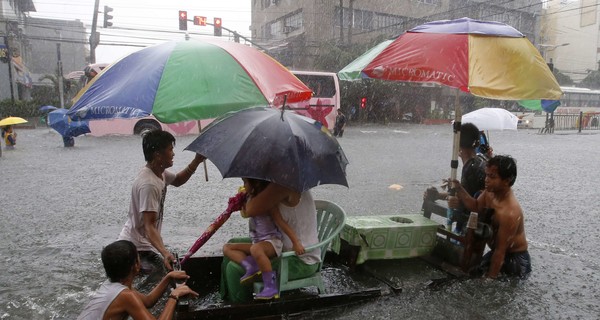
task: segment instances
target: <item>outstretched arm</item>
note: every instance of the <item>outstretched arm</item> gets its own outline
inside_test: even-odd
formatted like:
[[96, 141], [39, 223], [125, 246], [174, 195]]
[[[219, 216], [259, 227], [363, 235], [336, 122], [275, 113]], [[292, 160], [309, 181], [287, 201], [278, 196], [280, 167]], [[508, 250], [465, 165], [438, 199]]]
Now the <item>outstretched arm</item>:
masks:
[[195, 158], [186, 167], [178, 173], [177, 174], [171, 185], [178, 187], [186, 183], [197, 169], [201, 162], [203, 162], [206, 158], [200, 154], [196, 154]]
[[[487, 192], [485, 190], [476, 198], [472, 197], [464, 188], [457, 179], [453, 180], [456, 191], [456, 196], [463, 204], [465, 208], [472, 212], [482, 212], [485, 207], [486, 203]], [[448, 198], [450, 208], [451, 207], [456, 207], [456, 203], [453, 203], [454, 199], [451, 197]]]

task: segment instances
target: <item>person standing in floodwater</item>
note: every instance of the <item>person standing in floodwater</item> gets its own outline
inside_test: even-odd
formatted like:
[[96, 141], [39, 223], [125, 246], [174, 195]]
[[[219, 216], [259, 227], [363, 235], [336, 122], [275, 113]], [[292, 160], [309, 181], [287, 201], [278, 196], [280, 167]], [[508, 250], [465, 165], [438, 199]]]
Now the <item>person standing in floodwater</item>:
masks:
[[524, 224], [524, 216], [520, 205], [513, 192], [512, 188], [517, 176], [516, 160], [509, 156], [498, 155], [489, 160], [486, 167], [485, 189], [477, 199], [473, 198], [460, 184], [457, 180], [453, 180], [457, 190], [457, 196], [469, 210], [481, 213], [488, 208], [493, 210], [492, 220], [493, 237], [487, 242], [491, 250], [484, 256], [480, 266], [480, 271], [485, 272], [485, 276], [494, 279], [501, 273], [510, 276], [517, 276], [523, 279], [527, 277], [531, 271], [531, 258], [528, 252], [528, 244], [525, 233]]
[[333, 135], [337, 137], [343, 137], [343, 135], [345, 128], [347, 120], [346, 116], [340, 111], [338, 111], [338, 114], [336, 118]]
[[17, 135], [14, 131], [12, 127], [12, 126], [9, 125], [1, 129], [1, 135], [4, 140], [6, 147], [6, 149], [14, 149], [14, 148], [16, 144], [16, 139]]
[[147, 163], [138, 174], [133, 183], [130, 206], [127, 220], [117, 240], [128, 240], [134, 243], [140, 256], [142, 271], [149, 276], [141, 286], [145, 287], [161, 279], [167, 271], [173, 270], [172, 264], [175, 259], [172, 253], [167, 250], [161, 235], [161, 228], [163, 220], [164, 203], [168, 185], [181, 186], [188, 181], [205, 157], [197, 154], [187, 167], [176, 174], [166, 169], [173, 166], [175, 138], [168, 131], [154, 130], [144, 135], [142, 143], [144, 156]]

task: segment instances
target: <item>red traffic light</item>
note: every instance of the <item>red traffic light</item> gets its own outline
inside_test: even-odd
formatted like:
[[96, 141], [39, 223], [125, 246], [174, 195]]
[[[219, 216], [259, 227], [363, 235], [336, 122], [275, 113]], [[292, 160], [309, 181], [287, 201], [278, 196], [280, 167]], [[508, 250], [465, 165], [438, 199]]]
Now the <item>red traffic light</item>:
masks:
[[221, 36], [222, 34], [222, 22], [221, 18], [214, 18], [213, 22], [214, 30], [214, 36]]
[[366, 108], [367, 99], [366, 97], [362, 97], [360, 101], [360, 107], [362, 108]]
[[179, 30], [187, 30], [187, 11], [181, 11], [180, 9], [179, 14]]

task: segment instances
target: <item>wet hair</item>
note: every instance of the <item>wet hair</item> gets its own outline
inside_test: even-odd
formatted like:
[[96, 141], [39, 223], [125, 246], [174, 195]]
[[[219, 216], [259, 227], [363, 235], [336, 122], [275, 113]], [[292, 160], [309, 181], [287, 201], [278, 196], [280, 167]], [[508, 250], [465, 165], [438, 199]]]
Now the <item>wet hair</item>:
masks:
[[512, 186], [516, 180], [517, 174], [517, 167], [515, 159], [507, 155], [496, 155], [487, 162], [487, 168], [494, 166], [497, 168], [498, 174], [500, 178], [504, 180], [509, 179], [509, 185]]
[[158, 130], [152, 130], [143, 136], [142, 144], [144, 156], [146, 161], [148, 162], [153, 160], [154, 152], [161, 151], [165, 149], [170, 146], [175, 144], [175, 140], [174, 136], [170, 133], [166, 131]]
[[102, 262], [107, 276], [111, 282], [119, 282], [127, 277], [130, 273], [138, 258], [138, 254], [135, 246], [131, 241], [125, 240], [119, 240], [108, 245], [102, 250], [101, 255]]
[[465, 123], [461, 125], [460, 138], [460, 148], [470, 148], [474, 149], [479, 145], [480, 139], [480, 132], [478, 128], [474, 124], [470, 123]]
[[248, 182], [252, 187], [252, 193], [248, 193], [252, 196], [255, 196], [261, 192], [268, 186], [270, 182], [265, 180], [258, 179], [252, 178], [242, 178], [247, 180]]

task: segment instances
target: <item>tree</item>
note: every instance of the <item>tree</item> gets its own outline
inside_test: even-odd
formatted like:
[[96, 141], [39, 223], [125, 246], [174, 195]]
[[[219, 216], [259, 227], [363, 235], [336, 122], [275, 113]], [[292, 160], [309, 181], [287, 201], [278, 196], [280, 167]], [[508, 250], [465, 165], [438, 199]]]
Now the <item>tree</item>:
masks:
[[600, 71], [596, 70], [592, 71], [590, 71], [586, 77], [581, 81], [580, 86], [591, 89], [600, 89]]
[[554, 67], [553, 73], [556, 79], [561, 86], [572, 86], [574, 83], [572, 79], [568, 76], [561, 72], [560, 71], [559, 69], [555, 68]]

